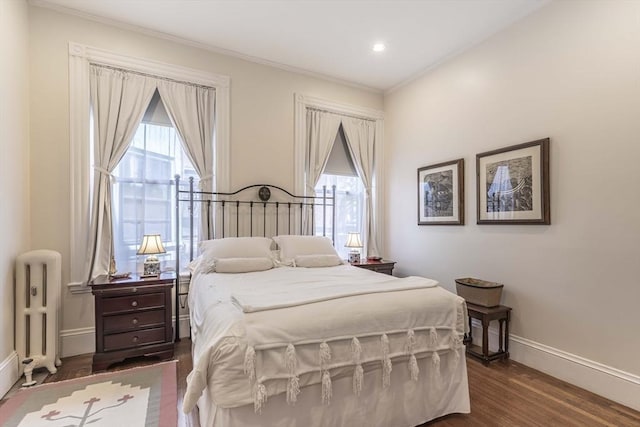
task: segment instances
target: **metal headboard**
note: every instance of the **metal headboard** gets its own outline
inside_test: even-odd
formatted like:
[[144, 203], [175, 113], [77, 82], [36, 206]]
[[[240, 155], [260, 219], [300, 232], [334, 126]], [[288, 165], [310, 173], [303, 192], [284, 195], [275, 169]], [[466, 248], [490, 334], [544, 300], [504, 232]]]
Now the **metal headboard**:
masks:
[[[318, 207], [322, 210], [318, 213], [322, 216], [322, 235], [327, 236], [327, 219], [331, 220], [331, 239], [335, 242], [335, 220], [336, 212], [334, 208], [336, 193], [335, 185], [329, 191], [325, 185], [321, 196], [298, 196], [278, 186], [266, 184], [256, 184], [247, 186], [232, 192], [207, 192], [194, 189], [194, 178], [190, 176], [188, 190], [181, 189], [180, 175], [175, 175], [176, 244], [180, 247], [180, 211], [181, 203], [188, 203], [189, 219], [189, 259], [193, 261], [195, 252], [194, 237], [194, 209], [198, 206], [206, 205], [207, 224], [212, 226], [206, 230], [205, 239], [230, 237], [278, 235], [282, 231], [287, 234], [312, 234]], [[262, 228], [254, 219], [262, 216]], [[270, 226], [272, 233], [267, 233]], [[175, 271], [179, 271], [178, 264]], [[250, 193], [252, 189], [257, 191]]]
[[[195, 252], [194, 231], [194, 215], [196, 207], [207, 208], [200, 211], [207, 216], [207, 230], [202, 239], [251, 236], [271, 237], [280, 234], [314, 234], [316, 215], [322, 215], [322, 235], [327, 236], [328, 220], [331, 221], [330, 230], [332, 242], [335, 242], [335, 225], [336, 211], [335, 207], [336, 189], [333, 185], [329, 191], [325, 185], [321, 196], [298, 196], [278, 186], [266, 184], [256, 184], [247, 186], [232, 192], [207, 192], [194, 189], [194, 177], [188, 178], [188, 189], [181, 189], [180, 175], [175, 175], [175, 200], [176, 220], [175, 224], [176, 242], [176, 262], [175, 269], [178, 279], [180, 272], [181, 222], [181, 205], [188, 203], [189, 239], [189, 259], [193, 261]], [[185, 295], [176, 290], [176, 317], [179, 312], [179, 295]], [[176, 341], [179, 341], [179, 334], [176, 321]]]

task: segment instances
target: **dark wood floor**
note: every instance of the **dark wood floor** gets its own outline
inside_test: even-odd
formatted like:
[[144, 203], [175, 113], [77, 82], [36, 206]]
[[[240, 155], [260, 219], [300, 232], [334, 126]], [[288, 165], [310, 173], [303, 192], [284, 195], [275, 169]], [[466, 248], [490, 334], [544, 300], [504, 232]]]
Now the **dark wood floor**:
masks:
[[[618, 404], [514, 362], [495, 362], [489, 366], [485, 366], [473, 359], [468, 359], [468, 369], [471, 403], [471, 415], [450, 415], [425, 424], [419, 427], [447, 427], [466, 426], [481, 427], [572, 426], [581, 427], [590, 426], [640, 426], [640, 413]], [[191, 340], [185, 339], [176, 345], [176, 357], [178, 361], [178, 409], [180, 427], [199, 427], [196, 414], [184, 415], [180, 409], [186, 386], [186, 377], [191, 369]], [[58, 373], [47, 378], [46, 382], [51, 382], [91, 375], [91, 355], [81, 355], [64, 359]], [[154, 360], [134, 359], [113, 366], [108, 370], [117, 370], [154, 363]]]

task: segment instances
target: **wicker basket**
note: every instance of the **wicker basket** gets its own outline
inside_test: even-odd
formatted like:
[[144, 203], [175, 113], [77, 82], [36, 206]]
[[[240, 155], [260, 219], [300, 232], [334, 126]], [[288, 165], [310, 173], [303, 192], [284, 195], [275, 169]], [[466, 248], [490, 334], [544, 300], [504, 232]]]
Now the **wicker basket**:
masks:
[[469, 303], [487, 307], [492, 307], [500, 305], [500, 302], [502, 291], [504, 285], [502, 284], [471, 278], [455, 279], [457, 294], [465, 299]]

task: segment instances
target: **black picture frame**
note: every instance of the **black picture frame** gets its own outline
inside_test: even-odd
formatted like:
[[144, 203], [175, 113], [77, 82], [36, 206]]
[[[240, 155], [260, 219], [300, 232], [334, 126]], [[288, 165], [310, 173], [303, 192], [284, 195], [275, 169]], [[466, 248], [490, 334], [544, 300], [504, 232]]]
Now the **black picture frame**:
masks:
[[550, 213], [549, 138], [545, 138], [482, 153], [476, 155], [477, 209], [477, 224], [516, 224], [547, 225], [551, 223]]
[[464, 158], [454, 160], [422, 167], [417, 170], [417, 179], [418, 225], [464, 225]]

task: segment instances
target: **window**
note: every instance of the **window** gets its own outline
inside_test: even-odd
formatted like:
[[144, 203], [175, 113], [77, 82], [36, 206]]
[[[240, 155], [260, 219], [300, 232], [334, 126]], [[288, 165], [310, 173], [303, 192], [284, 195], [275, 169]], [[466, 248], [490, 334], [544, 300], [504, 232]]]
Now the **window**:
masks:
[[[354, 190], [351, 185], [338, 182], [349, 176], [356, 177], [357, 182], [362, 186], [362, 181], [357, 173], [343, 174], [332, 172], [325, 167], [319, 183], [335, 181], [338, 189], [337, 211], [345, 204], [344, 196], [355, 197], [359, 191], [360, 208], [356, 208], [362, 213], [355, 219], [362, 222], [356, 226], [348, 225], [348, 221], [337, 213], [335, 246], [345, 257], [348, 252], [344, 246], [344, 235], [351, 230], [361, 233], [361, 240], [368, 246], [360, 252], [363, 257], [369, 255], [380, 255], [380, 250], [383, 246], [382, 231], [384, 212], [382, 208], [383, 184], [381, 169], [384, 140], [383, 125], [384, 120], [382, 111], [369, 108], [340, 103], [297, 93], [294, 98], [294, 174], [296, 194], [306, 194], [313, 165], [309, 164], [311, 144], [315, 144], [315, 139], [310, 132], [310, 112], [316, 112], [341, 116], [340, 122], [352, 124], [352, 119], [369, 121], [367, 135], [373, 134], [373, 145], [367, 147], [371, 150], [366, 169], [371, 194], [365, 198], [363, 190]], [[315, 234], [322, 234], [321, 214], [315, 211]], [[337, 146], [334, 141], [330, 158]], [[315, 187], [316, 195], [322, 187]], [[329, 178], [328, 175], [338, 175], [334, 178]], [[369, 221], [365, 225], [363, 216]]]
[[[141, 123], [131, 145], [114, 172], [115, 181], [112, 186], [112, 204], [115, 260], [119, 271], [140, 271], [144, 258], [136, 254], [144, 234], [160, 234], [168, 254], [160, 255], [163, 269], [174, 267], [176, 248], [175, 225], [175, 198], [173, 178], [177, 173], [184, 184], [188, 185], [188, 178], [193, 176], [197, 183], [198, 177], [192, 164], [186, 155], [174, 128], [169, 126]], [[189, 225], [188, 210], [181, 205], [181, 215], [182, 235], [180, 239], [183, 246], [181, 250], [181, 266], [188, 263], [188, 251], [183, 249], [189, 234]]]
[[[316, 195], [321, 197], [323, 193], [323, 186], [326, 186], [328, 196], [330, 196], [333, 184], [336, 186], [336, 230], [334, 246], [341, 257], [345, 259], [348, 258], [349, 249], [344, 247], [349, 232], [358, 232], [362, 233], [362, 214], [364, 198], [364, 189], [361, 179], [357, 176], [344, 176], [324, 173], [321, 177], [316, 187]], [[322, 219], [321, 215], [315, 215], [315, 235], [322, 235]], [[326, 235], [330, 237], [332, 232], [331, 225], [331, 221], [327, 221], [327, 226]], [[330, 215], [329, 209], [326, 214]]]
[[[362, 222], [364, 202], [364, 187], [360, 178], [357, 173], [351, 157], [342, 126], [340, 126], [325, 168], [316, 186], [315, 190], [318, 197], [323, 197], [323, 186], [326, 186], [327, 195], [331, 196], [332, 186], [336, 186], [336, 209], [335, 240], [334, 245], [340, 256], [348, 259], [348, 249], [344, 247], [349, 232], [363, 232]], [[315, 214], [315, 235], [322, 235], [323, 229], [322, 214]], [[332, 236], [331, 221], [327, 221], [326, 236]], [[330, 216], [330, 209], [326, 212]]]
[[[215, 88], [216, 96], [214, 139], [214, 163], [213, 168], [216, 172], [212, 185], [219, 190], [227, 190], [229, 183], [229, 134], [230, 80], [227, 76], [165, 63], [160, 64], [154, 61], [136, 57], [124, 56], [114, 52], [69, 41], [69, 70], [70, 162], [70, 196], [71, 208], [69, 218], [69, 260], [70, 267], [68, 288], [72, 294], [80, 294], [92, 291], [86, 284], [90, 266], [87, 255], [90, 251], [87, 232], [91, 227], [91, 213], [94, 163], [91, 154], [92, 145], [90, 135], [92, 129], [89, 105], [90, 101], [90, 71], [92, 63], [99, 63], [110, 67], [129, 69], [146, 74]], [[101, 267], [108, 268], [108, 263]], [[125, 271], [124, 266], [120, 270]]]

